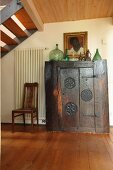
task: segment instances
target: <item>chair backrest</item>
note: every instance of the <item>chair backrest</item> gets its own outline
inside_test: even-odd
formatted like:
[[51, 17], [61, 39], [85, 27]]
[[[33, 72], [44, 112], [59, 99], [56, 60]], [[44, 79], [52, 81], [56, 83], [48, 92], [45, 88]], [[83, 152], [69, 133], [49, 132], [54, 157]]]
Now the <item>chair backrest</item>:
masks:
[[27, 109], [32, 108], [38, 109], [38, 83], [25, 83], [24, 86], [24, 91], [23, 104], [23, 108], [29, 108]]

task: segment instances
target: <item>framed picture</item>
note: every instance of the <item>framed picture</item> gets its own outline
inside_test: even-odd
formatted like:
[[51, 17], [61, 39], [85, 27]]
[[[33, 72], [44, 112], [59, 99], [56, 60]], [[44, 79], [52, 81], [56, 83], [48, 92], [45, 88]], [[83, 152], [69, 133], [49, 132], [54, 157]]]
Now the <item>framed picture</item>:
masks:
[[70, 58], [77, 58], [79, 59], [84, 57], [86, 53], [87, 49], [87, 43], [88, 33], [86, 32], [74, 32], [70, 33], [64, 33], [64, 54], [67, 50], [69, 57]]

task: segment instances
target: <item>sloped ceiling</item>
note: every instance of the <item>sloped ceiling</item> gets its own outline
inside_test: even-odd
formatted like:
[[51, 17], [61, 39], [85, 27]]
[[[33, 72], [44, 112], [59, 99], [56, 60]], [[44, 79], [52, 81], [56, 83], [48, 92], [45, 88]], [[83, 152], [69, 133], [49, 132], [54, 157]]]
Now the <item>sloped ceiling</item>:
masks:
[[35, 17], [39, 17], [40, 16], [41, 21], [44, 23], [62, 22], [67, 21], [74, 21], [78, 20], [91, 19], [107, 17], [113, 17], [113, 0], [21, 0], [21, 1], [26, 9], [26, 5], [27, 7], [27, 12], [31, 7], [31, 14], [33, 17], [33, 13], [37, 13], [39, 14]]

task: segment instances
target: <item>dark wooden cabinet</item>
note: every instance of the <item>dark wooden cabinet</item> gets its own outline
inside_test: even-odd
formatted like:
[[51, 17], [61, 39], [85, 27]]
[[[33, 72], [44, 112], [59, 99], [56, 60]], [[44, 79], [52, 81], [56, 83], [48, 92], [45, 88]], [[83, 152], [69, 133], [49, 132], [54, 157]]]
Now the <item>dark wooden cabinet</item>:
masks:
[[109, 133], [109, 121], [108, 92], [107, 69], [107, 64], [106, 60], [100, 60], [95, 62], [87, 61], [79, 61], [75, 62], [71, 61], [67, 62], [64, 61], [60, 62], [53, 61], [45, 63], [45, 78], [46, 100], [46, 122], [47, 130], [56, 131], [73, 131], [84, 132]]

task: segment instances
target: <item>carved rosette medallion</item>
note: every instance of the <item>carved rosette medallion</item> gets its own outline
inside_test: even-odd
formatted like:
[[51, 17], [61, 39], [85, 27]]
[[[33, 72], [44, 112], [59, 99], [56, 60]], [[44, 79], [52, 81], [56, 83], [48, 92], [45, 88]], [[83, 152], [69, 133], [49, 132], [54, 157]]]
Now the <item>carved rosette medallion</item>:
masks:
[[66, 104], [65, 107], [66, 114], [69, 116], [72, 116], [76, 114], [74, 113], [76, 113], [78, 109], [77, 105], [71, 102], [70, 102]]
[[81, 99], [86, 102], [90, 101], [93, 97], [92, 91], [88, 89], [84, 89], [81, 93]]
[[74, 79], [70, 77], [69, 77], [65, 79], [64, 82], [64, 86], [69, 89], [71, 89], [75, 87], [76, 86], [75, 79]]

